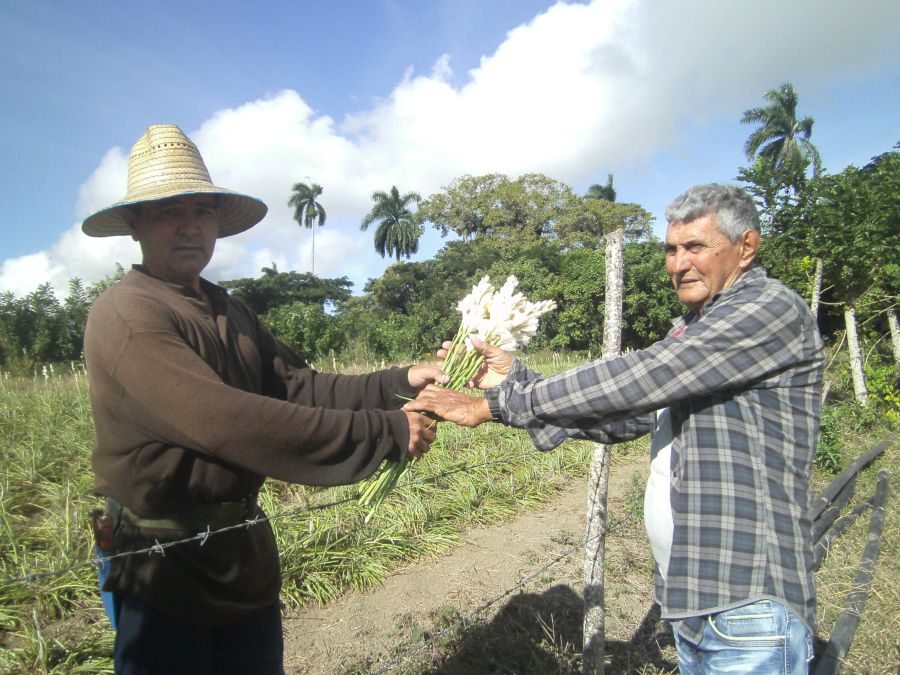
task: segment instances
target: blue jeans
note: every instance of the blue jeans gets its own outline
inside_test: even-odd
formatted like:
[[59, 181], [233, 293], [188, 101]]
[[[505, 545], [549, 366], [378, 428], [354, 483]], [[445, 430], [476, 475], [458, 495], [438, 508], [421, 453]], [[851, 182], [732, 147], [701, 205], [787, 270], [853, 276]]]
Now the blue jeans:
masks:
[[727, 673], [806, 675], [810, 661], [813, 657], [813, 637], [807, 627], [789, 608], [773, 600], [763, 600], [705, 617], [704, 631], [699, 644], [695, 645], [674, 631], [679, 661], [681, 675], [708, 675]]
[[134, 596], [118, 593], [117, 626], [114, 650], [115, 673], [123, 675], [226, 675], [230, 674], [283, 675], [283, 636], [279, 602], [258, 610], [231, 624], [213, 628], [197, 626], [163, 615]]

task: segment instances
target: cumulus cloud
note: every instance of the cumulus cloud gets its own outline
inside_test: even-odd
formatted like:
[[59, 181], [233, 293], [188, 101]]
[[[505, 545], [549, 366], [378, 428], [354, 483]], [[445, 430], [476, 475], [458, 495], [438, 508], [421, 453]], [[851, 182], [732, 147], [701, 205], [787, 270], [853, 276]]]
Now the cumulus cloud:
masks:
[[[684, 128], [709, 119], [739, 117], [741, 111], [760, 102], [761, 93], [787, 80], [807, 91], [891, 65], [890, 37], [900, 13], [893, 2], [831, 3], [771, 0], [736, 3], [701, 0], [686, 5], [675, 0], [599, 0], [586, 4], [557, 4], [515, 29], [465, 77], [455, 77], [448, 55], [439, 57], [428, 74], [398, 73], [398, 85], [366, 110], [337, 121], [313, 111], [300, 92], [286, 90], [214, 114], [197, 129], [184, 129], [200, 148], [216, 184], [263, 198], [271, 209], [263, 224], [220, 243], [207, 275], [214, 280], [258, 275], [261, 267], [276, 262], [280, 270], [310, 270], [313, 234], [295, 223], [287, 202], [293, 182], [310, 180], [325, 187], [321, 200], [328, 213], [327, 224], [315, 232], [315, 270], [321, 276], [349, 276], [357, 289], [391, 263], [374, 254], [371, 232], [359, 233], [358, 224], [371, 205], [370, 192], [396, 186], [428, 195], [461, 174], [542, 172], [576, 186], [617, 171], [648, 164], [657, 153], [684, 151]], [[22, 292], [45, 280], [78, 276], [89, 282], [110, 273], [113, 262], [130, 263], [138, 257], [134, 243], [121, 238], [89, 239], [75, 225], [48, 251], [4, 262], [0, 271], [0, 288]], [[82, 217], [124, 195], [128, 149], [112, 148], [82, 186], [77, 211]]]

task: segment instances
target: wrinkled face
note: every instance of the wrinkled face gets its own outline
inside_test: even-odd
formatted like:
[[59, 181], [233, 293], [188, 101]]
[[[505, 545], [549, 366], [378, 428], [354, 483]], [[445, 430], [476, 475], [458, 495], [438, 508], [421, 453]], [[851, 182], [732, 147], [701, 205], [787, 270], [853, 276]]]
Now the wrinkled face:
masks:
[[680, 221], [670, 223], [667, 230], [665, 246], [666, 258], [666, 269], [681, 302], [694, 313], [699, 315], [705, 302], [724, 289], [730, 287], [751, 264], [758, 248], [759, 236], [755, 230], [746, 230], [737, 242], [731, 242], [717, 227], [714, 214], [708, 214], [688, 222]]
[[198, 288], [200, 274], [212, 258], [219, 227], [215, 206], [215, 195], [192, 195], [142, 204], [139, 213], [131, 222], [132, 238], [140, 243], [143, 256], [143, 263], [153, 275], [164, 280]]

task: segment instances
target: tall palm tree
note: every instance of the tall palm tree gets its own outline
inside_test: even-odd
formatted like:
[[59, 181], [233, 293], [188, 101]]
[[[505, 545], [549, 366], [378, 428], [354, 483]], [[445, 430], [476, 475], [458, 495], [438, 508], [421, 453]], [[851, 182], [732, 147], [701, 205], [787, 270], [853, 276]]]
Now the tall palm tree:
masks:
[[423, 229], [416, 214], [408, 208], [412, 204], [417, 204], [421, 198], [418, 193], [410, 192], [401, 196], [396, 186], [392, 186], [390, 192], [378, 191], [373, 192], [372, 197], [374, 204], [372, 209], [361, 222], [360, 229], [365, 230], [374, 222], [379, 222], [374, 237], [375, 249], [382, 257], [393, 255], [398, 263], [402, 255], [408, 258], [418, 250], [418, 245]]
[[608, 179], [606, 185], [594, 184], [589, 187], [585, 196], [586, 198], [604, 199], [611, 202], [616, 202], [616, 192], [613, 186], [613, 175], [608, 173]]
[[768, 161], [775, 171], [777, 177], [782, 178], [785, 171], [790, 169], [794, 172], [803, 173], [808, 165], [812, 165], [813, 175], [818, 174], [821, 162], [818, 151], [809, 139], [811, 135], [814, 122], [812, 117], [797, 118], [797, 109], [798, 97], [790, 83], [785, 83], [778, 89], [770, 90], [763, 95], [769, 105], [750, 109], [744, 112], [740, 122], [760, 125], [747, 139], [744, 148], [748, 160], [752, 160], [757, 154]]
[[294, 208], [294, 220], [302, 227], [312, 230], [312, 251], [311, 272], [315, 276], [315, 230], [314, 225], [323, 226], [326, 220], [326, 211], [316, 199], [323, 193], [323, 188], [314, 182], [310, 185], [302, 182], [293, 184], [292, 194], [288, 202], [289, 206]]

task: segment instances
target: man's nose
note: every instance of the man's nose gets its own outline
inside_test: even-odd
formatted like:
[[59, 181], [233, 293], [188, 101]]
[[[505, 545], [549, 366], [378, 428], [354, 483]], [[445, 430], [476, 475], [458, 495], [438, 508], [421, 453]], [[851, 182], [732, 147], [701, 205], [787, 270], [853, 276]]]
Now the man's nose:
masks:
[[197, 212], [187, 208], [181, 215], [179, 219], [179, 232], [189, 234], [199, 232], [202, 222], [202, 216]]
[[690, 269], [691, 265], [689, 254], [685, 249], [677, 248], [672, 255], [669, 256], [669, 263], [670, 271], [678, 273], [684, 272]]

